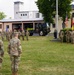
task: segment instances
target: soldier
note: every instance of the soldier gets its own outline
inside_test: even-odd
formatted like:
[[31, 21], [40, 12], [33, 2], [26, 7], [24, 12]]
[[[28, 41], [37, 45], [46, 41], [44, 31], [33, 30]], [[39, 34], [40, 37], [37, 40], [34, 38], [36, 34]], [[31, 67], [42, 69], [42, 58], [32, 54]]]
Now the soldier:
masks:
[[26, 36], [27, 42], [29, 40], [28, 35], [29, 37], [29, 32], [27, 28], [26, 32]]
[[3, 60], [4, 52], [3, 42], [4, 41], [0, 40], [0, 68], [1, 68]]
[[12, 75], [18, 75], [17, 71], [18, 73], [18, 64], [20, 59], [20, 55], [22, 52], [21, 44], [19, 39], [18, 38], [18, 33], [16, 33], [18, 32], [14, 33], [14, 37], [10, 40], [8, 47], [8, 53], [10, 56], [11, 61], [11, 65]]
[[70, 38], [71, 36], [71, 43], [74, 44], [74, 31], [72, 31], [71, 34]]
[[6, 32], [2, 31], [1, 34], [2, 41], [4, 41], [5, 33]]
[[21, 33], [19, 29], [18, 33], [18, 37], [20, 40]]
[[10, 42], [10, 31], [8, 30], [6, 34], [8, 42], [9, 40]]
[[21, 34], [22, 40], [24, 40], [25, 32], [23, 29]]
[[12, 31], [10, 29], [10, 39], [12, 39]]
[[70, 36], [71, 36], [69, 31], [67, 29], [66, 34], [66, 42], [69, 43], [70, 41]]
[[61, 40], [61, 42], [65, 41], [63, 40], [64, 36], [64, 32], [62, 31], [60, 31], [59, 36]]

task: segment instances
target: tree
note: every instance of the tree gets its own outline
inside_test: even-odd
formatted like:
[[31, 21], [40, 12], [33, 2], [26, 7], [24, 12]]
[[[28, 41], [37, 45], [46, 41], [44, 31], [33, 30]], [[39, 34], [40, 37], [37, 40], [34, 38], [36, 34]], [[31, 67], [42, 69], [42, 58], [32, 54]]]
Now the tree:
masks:
[[3, 13], [5, 12], [0, 12], [0, 20], [6, 17], [7, 16]]
[[50, 22], [53, 22], [53, 18], [52, 17], [53, 13], [53, 9], [51, 9], [53, 4], [53, 1], [52, 3], [53, 0], [51, 2], [48, 1], [50, 0], [38, 0], [36, 3], [38, 7], [40, 13], [41, 12], [43, 16], [45, 22], [48, 22], [50, 25]]
[[[53, 23], [53, 15], [55, 15], [56, 9], [56, 0], [38, 0], [36, 3], [38, 7], [39, 11], [40, 12], [41, 12], [44, 18], [44, 21], [49, 23]], [[62, 16], [62, 20], [65, 21], [66, 15], [69, 17], [70, 17], [71, 5], [70, 5], [72, 1], [73, 0], [63, 0], [65, 1], [61, 0], [58, 0], [58, 5], [59, 3], [58, 7], [59, 11], [58, 13], [61, 18]]]

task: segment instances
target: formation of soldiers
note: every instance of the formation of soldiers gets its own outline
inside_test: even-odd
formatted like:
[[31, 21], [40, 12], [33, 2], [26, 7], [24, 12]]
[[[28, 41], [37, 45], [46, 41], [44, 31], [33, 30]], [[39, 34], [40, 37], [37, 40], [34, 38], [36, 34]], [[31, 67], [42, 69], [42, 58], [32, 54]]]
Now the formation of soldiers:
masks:
[[72, 42], [70, 43], [74, 44], [74, 31], [68, 31], [70, 30], [65, 31], [65, 32], [61, 30], [59, 34], [59, 36], [61, 40], [61, 42], [64, 42], [64, 38], [67, 43]]
[[11, 67], [12, 75], [18, 75], [18, 66], [20, 58], [21, 52], [22, 54], [22, 49], [20, 39], [21, 36], [23, 41], [24, 40], [24, 36], [26, 35], [26, 39], [28, 40], [28, 35], [29, 33], [27, 29], [26, 34], [24, 31], [24, 29], [22, 32], [18, 31], [18, 33], [16, 30], [12, 32], [12, 31], [5, 32], [3, 30], [0, 35], [1, 35], [2, 40], [0, 40], [0, 70], [2, 65], [4, 53], [4, 46], [3, 42], [5, 39], [5, 37], [7, 41], [8, 39], [9, 43], [7, 49], [8, 47], [8, 51], [7, 51], [10, 57], [11, 63]]
[[0, 33], [2, 41], [6, 40], [5, 39], [9, 41], [11, 40], [9, 39], [12, 39], [14, 33], [17, 32], [18, 32], [18, 36], [19, 40], [21, 37], [23, 41], [26, 34], [26, 40], [28, 40], [29, 34], [28, 30], [26, 30], [26, 33], [23, 29], [21, 33], [19, 29], [18, 31], [14, 30], [15, 31], [8, 30], [7, 32], [3, 31]]

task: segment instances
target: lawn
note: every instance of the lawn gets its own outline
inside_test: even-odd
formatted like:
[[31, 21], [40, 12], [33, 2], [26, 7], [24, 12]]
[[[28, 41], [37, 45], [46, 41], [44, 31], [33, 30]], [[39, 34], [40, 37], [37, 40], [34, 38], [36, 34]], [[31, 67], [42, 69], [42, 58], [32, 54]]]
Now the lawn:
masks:
[[[55, 42], [49, 41], [53, 38], [49, 36], [42, 37], [38, 36], [31, 36], [33, 37], [29, 37], [29, 41], [21, 41], [23, 51], [21, 57], [21, 59], [19, 67], [19, 75], [74, 75], [74, 45], [69, 43], [70, 44], [58, 42]], [[11, 75], [11, 68], [10, 70], [11, 65], [10, 65], [11, 63], [9, 57], [9, 55], [7, 53], [7, 48], [8, 42], [6, 41], [5, 40], [4, 45], [5, 52], [4, 59], [2, 69], [0, 71], [0, 75], [2, 74], [3, 75]]]

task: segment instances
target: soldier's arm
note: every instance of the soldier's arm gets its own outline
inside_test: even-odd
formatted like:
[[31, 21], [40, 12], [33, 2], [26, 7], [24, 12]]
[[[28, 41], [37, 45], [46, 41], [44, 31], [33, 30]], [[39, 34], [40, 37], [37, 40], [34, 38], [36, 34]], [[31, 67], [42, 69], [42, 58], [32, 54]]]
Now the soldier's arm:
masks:
[[2, 52], [1, 56], [5, 55], [4, 54], [4, 48], [3, 41], [1, 47]]
[[18, 42], [18, 49], [20, 55], [22, 53], [22, 49], [20, 39]]
[[8, 54], [10, 54], [10, 42], [8, 45], [8, 49], [7, 50]]

